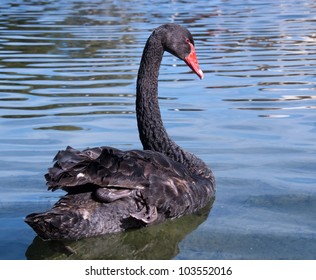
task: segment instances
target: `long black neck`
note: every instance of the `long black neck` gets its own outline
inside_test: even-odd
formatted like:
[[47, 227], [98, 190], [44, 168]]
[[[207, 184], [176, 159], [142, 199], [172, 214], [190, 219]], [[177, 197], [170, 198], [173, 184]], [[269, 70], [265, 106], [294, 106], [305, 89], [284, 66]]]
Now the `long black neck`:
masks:
[[161, 41], [161, 34], [154, 32], [149, 38], [144, 49], [138, 74], [137, 85], [136, 108], [137, 120], [140, 139], [145, 150], [153, 150], [164, 154], [176, 161], [181, 163], [187, 166], [191, 172], [206, 176], [209, 172], [209, 170], [203, 161], [199, 159], [194, 155], [185, 151], [172, 140], [169, 137], [163, 125], [158, 102], [158, 80], [159, 70], [164, 51]]

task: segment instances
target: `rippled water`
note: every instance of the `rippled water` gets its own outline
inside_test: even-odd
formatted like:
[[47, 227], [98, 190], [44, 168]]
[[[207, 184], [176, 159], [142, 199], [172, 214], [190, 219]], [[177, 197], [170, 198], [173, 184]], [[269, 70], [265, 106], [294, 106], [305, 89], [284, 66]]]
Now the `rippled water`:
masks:
[[[261, 1], [162, 1], [158, 8], [155, 1], [81, 1], [77, 0], [13, 1], [3, 0], [0, 5], [0, 178], [0, 259], [69, 258], [228, 259], [316, 259], [316, 165], [315, 160], [316, 110], [316, 4], [313, 0]], [[212, 209], [155, 227], [121, 234], [67, 243], [41, 242], [23, 221], [26, 214], [50, 208], [63, 192], [47, 193], [43, 176], [56, 152], [68, 145], [78, 148], [109, 145], [122, 149], [140, 148], [135, 118], [135, 80], [143, 46], [152, 29], [166, 22], [175, 22], [188, 27], [194, 36], [200, 64], [206, 77], [201, 81], [181, 62], [167, 53], [161, 67], [159, 91], [162, 114], [169, 134], [182, 146], [200, 156], [212, 167], [217, 179], [218, 191]]]

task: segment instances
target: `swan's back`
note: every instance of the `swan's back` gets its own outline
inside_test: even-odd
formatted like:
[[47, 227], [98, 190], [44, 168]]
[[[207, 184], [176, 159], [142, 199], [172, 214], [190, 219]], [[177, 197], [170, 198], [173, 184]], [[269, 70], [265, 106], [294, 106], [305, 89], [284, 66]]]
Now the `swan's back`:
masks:
[[[81, 237], [121, 231], [131, 228], [152, 224], [194, 212], [207, 204], [213, 194], [213, 186], [210, 180], [192, 173], [183, 165], [158, 152], [133, 150], [129, 151], [123, 151], [109, 147], [103, 147], [79, 151], [68, 146], [66, 150], [58, 152], [55, 158], [55, 163], [46, 175], [48, 188], [54, 190], [61, 188], [69, 192], [51, 210], [43, 214], [30, 214], [25, 221], [30, 224], [39, 235], [47, 239], [61, 239], [57, 235], [65, 235], [65, 238], [75, 239]], [[52, 229], [48, 233], [47, 228]]]

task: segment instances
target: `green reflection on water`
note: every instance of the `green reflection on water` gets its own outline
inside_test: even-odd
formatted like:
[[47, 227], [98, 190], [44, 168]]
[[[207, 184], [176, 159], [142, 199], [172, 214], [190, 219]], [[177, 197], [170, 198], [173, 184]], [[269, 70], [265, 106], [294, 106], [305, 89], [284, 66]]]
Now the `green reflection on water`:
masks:
[[35, 128], [33, 129], [38, 130], [53, 130], [66, 131], [70, 131], [83, 130], [83, 128], [77, 126], [69, 125], [59, 125], [55, 126], [51, 126]]

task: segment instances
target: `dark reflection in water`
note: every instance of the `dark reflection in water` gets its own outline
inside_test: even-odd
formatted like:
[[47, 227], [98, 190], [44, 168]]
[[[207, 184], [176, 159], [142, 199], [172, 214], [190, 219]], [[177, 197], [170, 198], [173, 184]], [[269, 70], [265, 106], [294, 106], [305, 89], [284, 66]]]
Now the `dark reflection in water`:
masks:
[[179, 251], [178, 244], [183, 238], [194, 230], [207, 219], [213, 203], [213, 201], [204, 208], [194, 214], [183, 217], [179, 219], [168, 221], [165, 223], [149, 227], [117, 234], [113, 234], [102, 236], [84, 239], [77, 241], [43, 241], [37, 236], [33, 241], [26, 252], [27, 259], [112, 259], [116, 260], [123, 259], [170, 259], [176, 256]]

